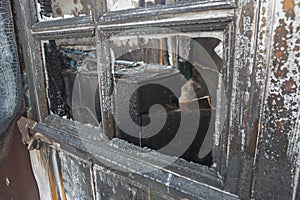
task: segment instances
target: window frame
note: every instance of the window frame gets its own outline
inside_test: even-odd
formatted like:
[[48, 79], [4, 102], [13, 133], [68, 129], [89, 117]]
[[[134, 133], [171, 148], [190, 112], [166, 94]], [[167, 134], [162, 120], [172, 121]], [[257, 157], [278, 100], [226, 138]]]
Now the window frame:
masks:
[[[105, 0], [94, 0], [94, 6], [93, 15], [91, 16], [49, 21], [38, 22], [34, 16], [36, 12], [31, 5], [31, 16], [33, 20], [25, 17], [24, 22], [28, 21], [27, 30], [30, 39], [28, 42], [29, 50], [31, 54], [28, 62], [32, 64], [26, 66], [26, 70], [31, 72], [28, 78], [32, 77], [30, 84], [35, 91], [30, 94], [31, 104], [35, 111], [31, 117], [39, 122], [35, 130], [44, 134], [56, 141], [66, 143], [76, 147], [76, 139], [67, 141], [57, 134], [59, 132], [66, 136], [71, 135], [78, 139], [78, 128], [83, 131], [86, 126], [77, 124], [74, 128], [74, 123], [56, 116], [49, 114], [48, 106], [45, 87], [43, 84], [45, 80], [43, 73], [44, 68], [42, 62], [41, 49], [41, 41], [47, 39], [59, 39], [75, 37], [87, 37], [94, 36], [97, 53], [98, 76], [101, 93], [100, 97], [104, 132], [110, 138], [112, 138], [114, 129], [112, 128], [113, 120], [111, 107], [112, 103], [109, 97], [110, 88], [103, 85], [112, 79], [112, 69], [109, 63], [110, 58], [109, 45], [107, 41], [121, 30], [125, 29], [127, 30], [145, 27], [151, 28], [155, 27], [166, 28], [172, 28], [179, 32], [186, 28], [190, 31], [204, 32], [223, 31], [224, 39], [224, 65], [222, 71], [224, 85], [229, 103], [232, 93], [234, 46], [234, 3], [227, 0], [216, 0], [214, 5], [207, 1], [185, 2], [168, 6], [155, 6], [151, 8], [140, 8], [118, 11], [106, 12], [105, 4]], [[221, 104], [219, 110], [226, 118], [225, 122], [226, 126], [220, 133], [219, 146], [213, 150], [213, 159], [217, 164], [217, 168], [210, 168], [203, 166], [195, 167], [200, 170], [199, 177], [193, 179], [193, 174], [181, 166], [176, 163], [170, 168], [177, 169], [181, 169], [184, 176], [177, 176], [181, 179], [191, 185], [196, 182], [200, 188], [217, 191], [225, 189], [225, 179], [227, 170], [229, 149], [227, 148], [230, 135], [228, 118], [230, 114], [230, 106]], [[88, 131], [92, 136], [85, 134], [87, 141], [83, 141], [90, 144], [97, 139], [98, 130], [92, 129]], [[178, 172], [167, 169], [159, 169], [159, 166], [155, 166], [160, 172], [171, 174], [175, 177]], [[199, 15], [193, 20], [185, 19], [181, 16], [187, 13]], [[104, 142], [99, 146], [105, 147], [115, 153], [114, 146], [107, 146]], [[204, 18], [207, 11], [217, 14], [209, 18]], [[95, 149], [88, 153], [99, 157], [99, 151]], [[193, 194], [192, 187], [189, 189], [182, 189], [185, 192]], [[123, 153], [119, 153], [126, 159], [126, 149], [122, 149]], [[224, 193], [225, 196], [235, 198], [233, 195]], [[187, 163], [187, 167], [193, 168], [194, 166]], [[66, 129], [61, 129], [61, 125], [65, 125]], [[24, 4], [28, 4], [25, 0], [21, 0]], [[176, 17], [183, 18], [176, 21]], [[170, 23], [163, 23], [168, 19]], [[33, 0], [29, 4], [34, 5]], [[111, 160], [111, 162], [116, 162], [116, 160]], [[137, 158], [143, 160], [145, 158]]]

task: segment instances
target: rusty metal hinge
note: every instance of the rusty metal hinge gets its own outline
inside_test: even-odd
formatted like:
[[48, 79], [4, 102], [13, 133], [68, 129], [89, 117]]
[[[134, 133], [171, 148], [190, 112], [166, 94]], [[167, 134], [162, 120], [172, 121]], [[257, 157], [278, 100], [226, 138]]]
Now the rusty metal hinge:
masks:
[[49, 144], [54, 146], [59, 149], [60, 145], [57, 143], [49, 139], [49, 138], [42, 134], [38, 132], [35, 132], [33, 131], [36, 126], [38, 123], [35, 121], [22, 116], [22, 118], [21, 116], [17, 122], [18, 126], [18, 127], [22, 137], [22, 142], [26, 145], [28, 150], [39, 149], [40, 149], [42, 142], [45, 142]]

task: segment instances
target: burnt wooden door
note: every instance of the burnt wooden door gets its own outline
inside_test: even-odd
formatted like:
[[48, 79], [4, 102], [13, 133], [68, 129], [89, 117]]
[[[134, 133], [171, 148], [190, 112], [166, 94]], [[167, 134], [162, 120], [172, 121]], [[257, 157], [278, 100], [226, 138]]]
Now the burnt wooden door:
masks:
[[[14, 6], [26, 71], [23, 75], [26, 79], [27, 115], [28, 119], [38, 122], [31, 129], [30, 136], [39, 142], [30, 152], [33, 168], [40, 191], [41, 199], [249, 199], [300, 199], [299, 178], [299, 90], [299, 47], [300, 43], [299, 24], [300, 2], [296, 0], [270, 1], [255, 0], [239, 1], [224, 0], [198, 1], [114, 1], [110, 0], [68, 1], [68, 5], [64, 5], [62, 1], [40, 1], [14, 0]], [[123, 44], [129, 49], [135, 45], [142, 50], [142, 45], [149, 45], [147, 37], [158, 38], [162, 48], [166, 40], [169, 48], [180, 43], [174, 54], [168, 53], [170, 57], [180, 51], [192, 49], [184, 40], [163, 39], [179, 33], [199, 41], [214, 38], [222, 44], [218, 55], [222, 58], [221, 66], [210, 71], [218, 72], [216, 78], [203, 78], [205, 82], [216, 80], [215, 100], [212, 101], [214, 125], [211, 138], [204, 140], [204, 144], [211, 144], [212, 164], [207, 166], [180, 159], [173, 160], [168, 156], [130, 144], [121, 139], [115, 138], [117, 122], [115, 115], [113, 94], [116, 83], [112, 62], [121, 50], [115, 46]], [[102, 117], [101, 126], [88, 126], [62, 117], [57, 110], [68, 107], [63, 103], [52, 106], [53, 94], [61, 94], [59, 88], [51, 94], [51, 64], [64, 48], [75, 49], [84, 45], [90, 52], [95, 53], [96, 65], [95, 74]], [[157, 62], [164, 63], [162, 51], [150, 51], [160, 58]], [[174, 65], [183, 61], [178, 58]], [[124, 44], [127, 39], [133, 43]], [[62, 83], [62, 79], [53, 83]], [[67, 65], [73, 65], [68, 60]]]

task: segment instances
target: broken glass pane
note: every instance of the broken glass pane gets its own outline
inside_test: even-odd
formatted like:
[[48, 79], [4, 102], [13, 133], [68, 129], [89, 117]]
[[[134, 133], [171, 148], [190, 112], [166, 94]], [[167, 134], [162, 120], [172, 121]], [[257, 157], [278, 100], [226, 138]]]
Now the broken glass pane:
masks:
[[78, 39], [42, 41], [44, 64], [48, 102], [50, 112], [61, 117], [87, 124], [98, 126], [101, 121], [100, 102], [98, 82], [98, 76], [96, 60], [96, 52], [93, 38], [88, 38], [84, 39]]
[[[221, 56], [221, 40], [209, 37], [170, 36], [159, 35], [157, 36], [148, 36], [116, 37], [112, 39], [112, 65], [114, 69], [114, 116], [116, 124], [116, 136], [141, 147], [147, 147], [168, 155], [181, 157], [188, 160], [210, 166], [212, 162], [211, 152], [215, 119], [216, 98], [220, 73], [223, 64]], [[215, 49], [219, 50], [217, 54]]]
[[93, 0], [36, 0], [37, 9], [38, 17], [39, 21], [42, 21], [56, 19], [70, 18], [72, 17], [87, 16], [91, 15], [91, 9], [93, 4]]

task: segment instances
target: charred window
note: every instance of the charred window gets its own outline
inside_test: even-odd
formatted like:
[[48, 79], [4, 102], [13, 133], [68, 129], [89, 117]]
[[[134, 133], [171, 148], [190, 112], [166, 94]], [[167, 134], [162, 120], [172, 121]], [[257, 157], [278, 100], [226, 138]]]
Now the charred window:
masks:
[[181, 157], [187, 160], [210, 166], [212, 162], [212, 142], [204, 143], [213, 140], [213, 133], [215, 129], [215, 118], [216, 98], [218, 87], [218, 81], [223, 63], [222, 58], [222, 44], [221, 40], [211, 37], [167, 36], [146, 36], [142, 37], [133, 37], [121, 39], [117, 37], [112, 40], [112, 52], [114, 72], [114, 115], [116, 126], [116, 136], [141, 147], [146, 147], [168, 155]]
[[[132, 37], [115, 37], [111, 39], [111, 58], [112, 62], [110, 66], [113, 70], [113, 90], [110, 95], [113, 100], [113, 113], [115, 125], [115, 131], [114, 136], [141, 147], [146, 147], [168, 155], [180, 157], [190, 161], [210, 166], [212, 162], [212, 153], [213, 137], [215, 130], [215, 116], [217, 100], [218, 81], [223, 63], [222, 58], [223, 44], [221, 40], [213, 37], [198, 37], [185, 35], [155, 36]], [[100, 94], [96, 56], [96, 49], [94, 45], [94, 38], [68, 39], [43, 40], [42, 43], [48, 102], [50, 112], [55, 115], [84, 124], [98, 126], [102, 123], [101, 111]]]
[[[73, 196], [74, 185], [69, 178], [80, 176], [75, 184], [75, 188], [90, 188], [92, 192], [89, 196], [96, 199], [110, 197], [114, 199], [120, 199], [123, 193], [128, 196], [146, 198], [175, 198], [232, 199], [237, 198], [227, 192], [245, 193], [247, 185], [239, 188], [240, 180], [239, 175], [253, 173], [244, 164], [243, 156], [250, 153], [244, 149], [250, 141], [235, 136], [236, 129], [231, 126], [237, 116], [233, 111], [232, 101], [238, 104], [241, 98], [235, 94], [236, 78], [240, 69], [236, 67], [235, 48], [240, 42], [236, 40], [236, 1], [219, 0], [21, 0], [12, 3], [18, 13], [16, 23], [20, 33], [25, 33], [20, 38], [24, 60], [26, 70], [23, 72], [28, 80], [28, 90], [26, 87], [26, 98], [29, 103], [26, 108], [30, 124], [23, 124], [23, 117], [20, 125], [32, 129], [25, 136], [29, 149], [41, 149], [33, 152], [33, 158], [48, 157], [50, 151], [51, 162], [42, 162], [33, 169], [37, 174], [44, 173], [39, 169], [50, 169], [49, 187], [59, 181], [59, 188], [49, 189], [49, 193], [64, 198]], [[62, 165], [66, 158], [71, 158], [75, 170], [69, 170], [68, 166]], [[234, 173], [229, 166], [238, 164], [243, 173]], [[85, 177], [90, 177], [92, 181], [87, 184]], [[104, 184], [107, 180], [115, 184]], [[83, 184], [77, 184], [82, 178]]]
[[91, 155], [95, 161], [132, 172], [149, 176], [151, 180], [156, 180], [155, 171], [172, 174], [165, 177], [175, 177], [178, 172], [191, 186], [196, 181], [221, 188], [226, 176], [228, 157], [231, 150], [226, 146], [230, 136], [230, 105], [226, 100], [231, 98], [234, 71], [232, 55], [234, 46], [234, 25], [232, 21], [235, 11], [231, 1], [215, 0], [210, 1], [192, 0], [34, 0], [29, 2], [22, 0], [22, 4], [34, 9], [33, 16], [27, 16], [26, 31], [30, 52], [35, 53], [27, 57], [31, 74], [37, 75], [32, 82], [33, 88], [30, 94], [36, 108], [32, 109], [34, 118], [40, 120], [45, 128], [45, 134], [57, 141], [71, 146], [74, 151], [81, 150]]

